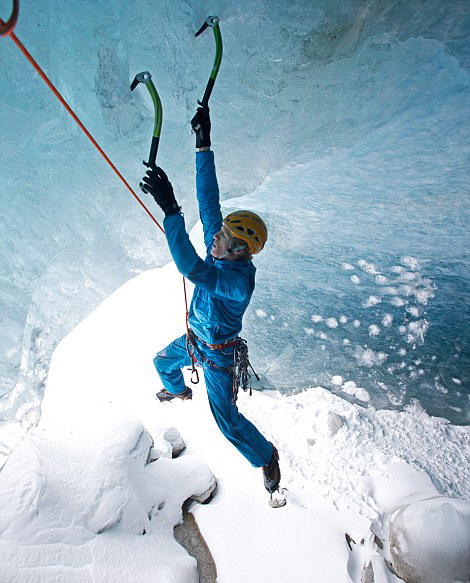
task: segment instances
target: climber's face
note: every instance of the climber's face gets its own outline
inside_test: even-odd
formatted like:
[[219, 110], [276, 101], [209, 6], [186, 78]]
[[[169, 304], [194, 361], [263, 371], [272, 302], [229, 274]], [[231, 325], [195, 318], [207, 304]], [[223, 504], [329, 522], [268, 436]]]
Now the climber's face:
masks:
[[227, 254], [227, 252], [234, 244], [234, 238], [229, 229], [224, 225], [220, 231], [214, 235], [214, 239], [211, 251], [212, 256], [216, 258], [229, 258], [231, 254]]

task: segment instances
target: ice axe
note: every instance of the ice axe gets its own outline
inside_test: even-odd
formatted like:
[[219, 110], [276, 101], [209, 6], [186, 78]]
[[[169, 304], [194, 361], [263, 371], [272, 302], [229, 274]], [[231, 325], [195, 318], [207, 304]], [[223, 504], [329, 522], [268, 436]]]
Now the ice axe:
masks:
[[196, 33], [195, 36], [197, 37], [209, 27], [213, 29], [216, 46], [216, 53], [213, 66], [211, 72], [205, 91], [202, 101], [197, 102], [203, 107], [207, 107], [215, 82], [220, 66], [222, 58], [223, 47], [221, 34], [219, 25], [220, 19], [216, 16], [209, 16], [201, 27]]
[[[155, 116], [154, 128], [151, 145], [151, 148], [148, 162], [143, 161], [144, 165], [152, 169], [156, 169], [156, 158], [159, 144], [162, 122], [162, 106], [160, 98], [152, 80], [151, 75], [147, 70], [136, 75], [130, 87], [132, 92], [136, 88], [139, 83], [143, 83], [147, 88], [154, 104]], [[146, 193], [141, 183], [140, 188]]]

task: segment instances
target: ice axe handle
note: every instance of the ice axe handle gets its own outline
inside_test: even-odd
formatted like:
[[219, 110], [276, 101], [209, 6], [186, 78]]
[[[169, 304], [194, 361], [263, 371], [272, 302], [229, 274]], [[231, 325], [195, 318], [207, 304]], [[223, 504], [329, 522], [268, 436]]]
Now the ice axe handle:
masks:
[[203, 98], [200, 102], [198, 99], [199, 106], [200, 105], [205, 108], [208, 104], [213, 88], [215, 84], [215, 80], [211, 77], [208, 81], [204, 94]]
[[147, 167], [148, 167], [152, 169], [156, 169], [156, 158], [158, 150], [159, 142], [159, 137], [154, 136], [152, 137], [151, 148], [148, 162], [143, 161], [143, 164]]

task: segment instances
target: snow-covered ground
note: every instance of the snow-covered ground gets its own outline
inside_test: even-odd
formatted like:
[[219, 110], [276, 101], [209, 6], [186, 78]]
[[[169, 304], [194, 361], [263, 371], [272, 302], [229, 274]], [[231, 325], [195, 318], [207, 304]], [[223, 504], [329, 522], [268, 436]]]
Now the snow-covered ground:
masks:
[[[40, 422], [14, 451], [0, 475], [0, 580], [12, 583], [51, 582], [193, 583], [199, 580], [194, 560], [173, 540], [172, 529], [180, 520], [183, 500], [208, 489], [214, 473], [219, 484], [211, 504], [191, 507], [216, 562], [219, 582], [360, 582], [364, 566], [372, 562], [377, 583], [400, 581], [385, 568], [390, 516], [405, 503], [440, 496], [470, 499], [470, 429], [453, 426], [443, 419], [429, 417], [417, 404], [401, 412], [354, 405], [317, 386], [287, 397], [275, 391], [240, 393], [239, 408], [279, 447], [287, 506], [272, 510], [262, 484], [261, 470], [252, 468], [220, 433], [210, 414], [203, 381], [195, 388], [192, 402], [158, 403], [154, 396], [160, 385], [152, 363], [153, 354], [185, 328], [181, 279], [173, 264], [141, 274], [121, 287], [63, 340], [54, 353]], [[466, 541], [470, 530], [469, 502], [456, 507], [451, 550]], [[165, 432], [174, 426], [179, 430], [188, 448], [174, 460]], [[435, 531], [436, 550], [442, 547], [446, 523]], [[371, 529], [384, 543], [384, 552], [375, 543]], [[154, 461], [147, 464], [152, 436]], [[355, 541], [349, 550], [345, 534]]]

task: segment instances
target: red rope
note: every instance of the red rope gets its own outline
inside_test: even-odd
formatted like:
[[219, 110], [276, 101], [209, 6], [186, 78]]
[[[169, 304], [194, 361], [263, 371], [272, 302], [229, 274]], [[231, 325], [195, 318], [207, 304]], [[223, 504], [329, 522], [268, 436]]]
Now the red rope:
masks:
[[[14, 33], [13, 30], [16, 24], [18, 13], [18, 0], [14, 0], [14, 8], [13, 15], [6, 24], [0, 17], [0, 30], [1, 34], [10, 36], [20, 50], [25, 56], [44, 81], [96, 148], [123, 183], [163, 234], [166, 234], [163, 228], [158, 222], [111, 161], [78, 117], [49, 79], [35, 60]], [[186, 315], [186, 325], [188, 328], [188, 305], [185, 280], [183, 276], [183, 281]]]

